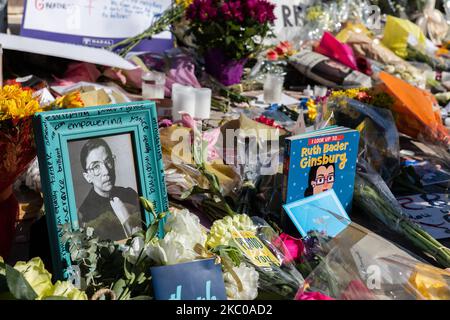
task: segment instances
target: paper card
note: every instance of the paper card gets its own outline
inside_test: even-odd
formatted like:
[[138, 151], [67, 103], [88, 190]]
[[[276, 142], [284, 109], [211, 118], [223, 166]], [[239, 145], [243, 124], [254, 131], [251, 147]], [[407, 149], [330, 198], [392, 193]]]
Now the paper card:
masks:
[[270, 267], [274, 264], [280, 266], [280, 262], [264, 244], [255, 234], [254, 232], [248, 231], [232, 231], [232, 237], [234, 241], [237, 246], [250, 261], [255, 265], [259, 267]]
[[[55, 1], [39, 0], [27, 0], [25, 4], [25, 9], [22, 24], [21, 35], [29, 37], [78, 44], [93, 47], [102, 47], [109, 46], [123, 39], [131, 37], [141, 33], [149, 27], [151, 23], [160, 16], [162, 12], [171, 5], [171, 0], [151, 0], [147, 1], [127, 0], [59, 0]], [[161, 52], [172, 47], [172, 38], [169, 30], [154, 36], [151, 41], [144, 41], [134, 50], [143, 51]]]
[[283, 205], [283, 207], [294, 224], [303, 237], [306, 237], [309, 233], [313, 231], [324, 234], [330, 237], [334, 237], [346, 228], [351, 222], [351, 221], [333, 189], [296, 201]]
[[154, 290], [154, 298], [157, 300], [225, 300], [227, 299], [223, 277], [222, 273], [221, 264], [216, 262], [214, 258], [211, 259], [199, 260], [191, 262], [165, 266], [151, 267], [152, 282]]
[[418, 224], [427, 232], [436, 239], [441, 239], [450, 238], [450, 198], [448, 194], [418, 194], [414, 195], [396, 198], [401, 206], [404, 213], [411, 219]]
[[450, 173], [442, 169], [440, 169], [427, 162], [422, 165], [415, 165], [414, 168], [415, 171], [421, 179], [422, 186], [425, 186], [450, 182]]

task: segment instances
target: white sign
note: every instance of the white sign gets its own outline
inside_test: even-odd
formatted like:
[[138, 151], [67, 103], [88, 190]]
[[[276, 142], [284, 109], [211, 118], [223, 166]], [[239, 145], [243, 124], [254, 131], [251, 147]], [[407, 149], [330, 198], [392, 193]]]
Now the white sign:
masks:
[[[171, 5], [171, 0], [27, 0], [25, 6], [25, 10], [21, 34], [26, 36], [74, 43], [100, 47], [110, 45], [121, 39], [130, 37], [141, 33], [149, 27], [153, 21], [159, 17], [163, 11]], [[171, 39], [171, 35], [168, 30], [154, 37], [154, 39]], [[86, 41], [86, 37], [92, 41]]]
[[397, 198], [398, 202], [402, 207], [404, 213], [410, 217], [413, 221], [417, 223], [432, 236], [437, 239], [441, 239], [450, 238], [450, 196], [447, 194], [419, 194]]
[[271, 39], [270, 41], [275, 44], [281, 41], [291, 41], [295, 42], [295, 39], [301, 35], [303, 23], [302, 12], [307, 4], [311, 1], [307, 0], [280, 0], [278, 1], [271, 1], [276, 5], [275, 10], [276, 19], [275, 21], [274, 32], [276, 36], [276, 39]]

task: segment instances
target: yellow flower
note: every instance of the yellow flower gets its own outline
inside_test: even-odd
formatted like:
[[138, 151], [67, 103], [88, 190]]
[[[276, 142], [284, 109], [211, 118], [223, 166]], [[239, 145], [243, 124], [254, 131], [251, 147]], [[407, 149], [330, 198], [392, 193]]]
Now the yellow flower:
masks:
[[41, 299], [47, 296], [51, 296], [53, 292], [53, 286], [51, 280], [51, 275], [45, 268], [44, 264], [41, 259], [36, 257], [32, 259], [28, 262], [17, 262], [14, 268], [23, 274], [23, 275], [30, 285], [34, 290], [39, 297], [36, 299]]
[[220, 245], [228, 245], [232, 237], [232, 231], [255, 231], [256, 227], [250, 217], [244, 214], [232, 216], [227, 216], [222, 219], [215, 221], [212, 226], [210, 232], [207, 242], [207, 246], [211, 248], [216, 247]]
[[177, 5], [182, 5], [186, 8], [194, 1], [192, 0], [177, 0], [175, 1]]
[[67, 298], [71, 300], [88, 300], [88, 298], [85, 292], [81, 291], [74, 286], [69, 282], [65, 281], [64, 282], [58, 281], [57, 281], [54, 286], [52, 296], [66, 297]]
[[450, 278], [450, 273], [446, 271], [440, 270], [431, 266], [420, 264], [416, 266], [416, 269], [410, 277], [409, 282], [412, 287], [417, 295], [418, 299], [437, 300], [450, 300], [450, 290], [448, 281]]
[[11, 119], [19, 119], [25, 117], [30, 116], [37, 112], [41, 110], [39, 104], [37, 100], [33, 98], [33, 94], [31, 90], [26, 90], [22, 89], [19, 85], [5, 85], [0, 91], [0, 120]]
[[63, 109], [75, 108], [79, 108], [84, 107], [84, 104], [81, 98], [81, 95], [79, 91], [75, 91], [63, 96], [56, 99], [55, 103], [56, 107]]
[[366, 88], [351, 88], [353, 89], [341, 90], [333, 91], [331, 94], [331, 98], [346, 97], [353, 99], [354, 99], [362, 92], [366, 92], [369, 90]]
[[309, 99], [306, 104], [306, 105], [308, 109], [308, 118], [312, 121], [314, 121], [316, 119], [317, 115], [317, 106], [314, 101], [313, 99]]

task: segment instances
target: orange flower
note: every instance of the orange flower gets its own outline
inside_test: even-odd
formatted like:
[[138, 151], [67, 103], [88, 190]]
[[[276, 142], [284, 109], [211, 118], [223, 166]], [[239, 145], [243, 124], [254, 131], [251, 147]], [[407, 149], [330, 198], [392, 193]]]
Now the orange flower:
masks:
[[15, 121], [25, 117], [30, 116], [37, 112], [41, 110], [38, 102], [33, 96], [33, 92], [29, 89], [25, 90], [16, 84], [14, 85], [7, 85], [3, 87], [0, 91], [0, 120], [11, 119]]

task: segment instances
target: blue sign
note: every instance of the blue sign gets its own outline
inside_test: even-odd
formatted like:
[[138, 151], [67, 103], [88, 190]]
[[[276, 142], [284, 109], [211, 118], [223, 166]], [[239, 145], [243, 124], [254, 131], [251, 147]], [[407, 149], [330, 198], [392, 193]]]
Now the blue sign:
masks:
[[214, 258], [210, 259], [202, 260], [168, 266], [152, 267], [151, 272], [155, 300], [227, 300], [224, 282], [220, 263], [216, 263]]

